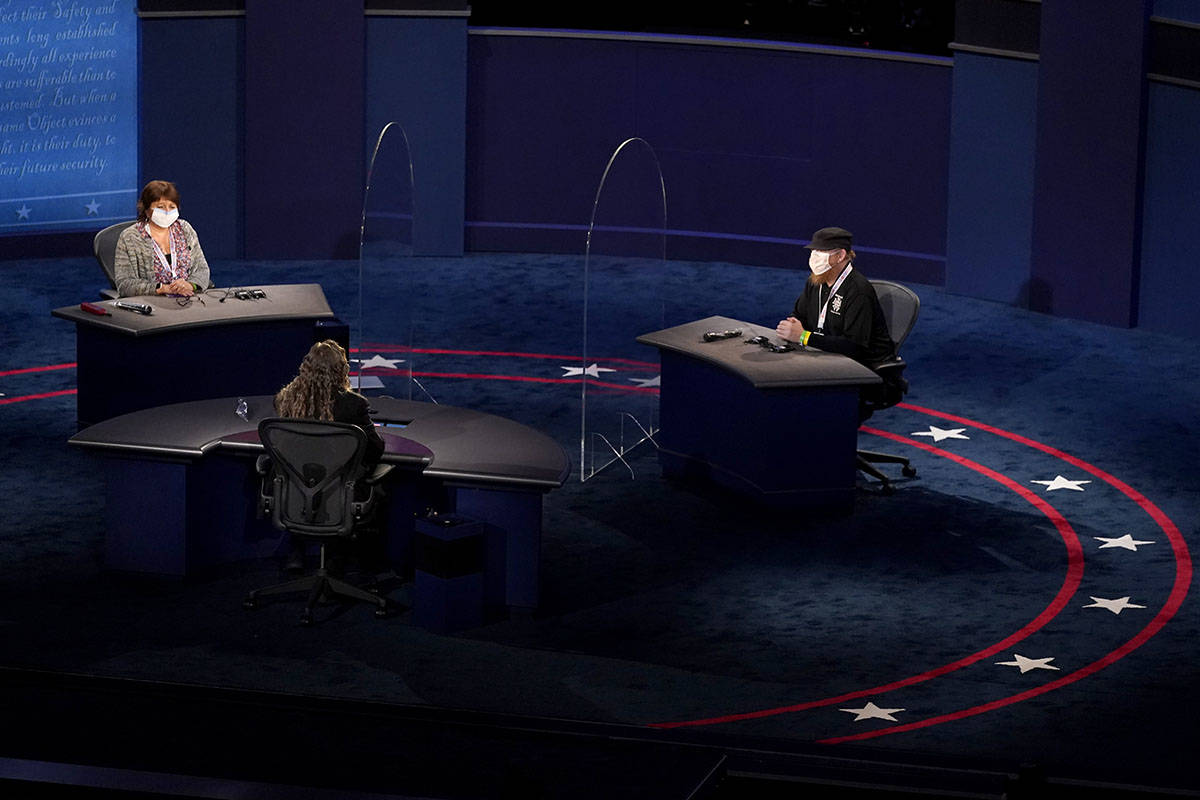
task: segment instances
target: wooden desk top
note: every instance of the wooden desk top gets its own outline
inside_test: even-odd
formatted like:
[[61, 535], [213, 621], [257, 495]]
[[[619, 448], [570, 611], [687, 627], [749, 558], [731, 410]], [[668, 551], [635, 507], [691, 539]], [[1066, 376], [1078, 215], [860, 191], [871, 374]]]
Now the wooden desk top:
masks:
[[[764, 335], [772, 342], [781, 343], [774, 329], [721, 316], [714, 316], [639, 336], [638, 342], [707, 362], [741, 377], [759, 389], [868, 385], [881, 383], [882, 379], [868, 367], [846, 356], [800, 347], [790, 352], [778, 353], [744, 342], [747, 338]], [[741, 336], [706, 343], [702, 336], [709, 331], [721, 331], [741, 329]]]
[[250, 286], [237, 288], [262, 290], [267, 296], [261, 299], [244, 300], [233, 297], [234, 289], [212, 289], [196, 295], [183, 306], [178, 302], [181, 298], [162, 296], [131, 297], [122, 299], [152, 306], [153, 314], [145, 315], [116, 307], [114, 299], [94, 303], [112, 312], [110, 316], [101, 316], [84, 311], [77, 305], [54, 309], [51, 315], [74, 322], [131, 336], [153, 335], [194, 327], [291, 319], [319, 319], [335, 317], [319, 284], [286, 284], [281, 285]]
[[[570, 473], [570, 464], [562, 447], [548, 436], [512, 420], [467, 409], [429, 403], [378, 397], [368, 398], [387, 448], [381, 460], [440, 479], [464, 484], [544, 491], [562, 486]], [[257, 440], [257, 422], [274, 414], [272, 396], [247, 397], [246, 420], [236, 414], [238, 398], [223, 398], [166, 405], [117, 416], [83, 429], [69, 440], [69, 444], [106, 455], [190, 461], [204, 457], [209, 451], [258, 452], [263, 448]]]

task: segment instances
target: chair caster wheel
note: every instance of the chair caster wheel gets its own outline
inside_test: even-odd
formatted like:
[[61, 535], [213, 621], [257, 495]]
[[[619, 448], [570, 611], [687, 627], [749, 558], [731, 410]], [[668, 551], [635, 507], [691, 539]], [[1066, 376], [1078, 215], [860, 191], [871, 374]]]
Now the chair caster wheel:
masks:
[[313, 624], [313, 620], [311, 615], [306, 613], [307, 614], [303, 614], [300, 620], [300, 625], [304, 627], [311, 627]]
[[256, 609], [258, 604], [256, 600], [251, 598], [247, 598], [242, 604], [243, 609], [248, 610], [252, 610]]
[[390, 609], [385, 607], [380, 607], [375, 609], [374, 615], [377, 619], [381, 619], [386, 618], [390, 615]]
[[910, 466], [904, 466], [902, 469], [902, 474], [907, 477], [916, 477], [917, 471], [914, 467]]
[[882, 494], [887, 495], [893, 495], [895, 491], [894, 486], [890, 483], [884, 483], [881, 488]]

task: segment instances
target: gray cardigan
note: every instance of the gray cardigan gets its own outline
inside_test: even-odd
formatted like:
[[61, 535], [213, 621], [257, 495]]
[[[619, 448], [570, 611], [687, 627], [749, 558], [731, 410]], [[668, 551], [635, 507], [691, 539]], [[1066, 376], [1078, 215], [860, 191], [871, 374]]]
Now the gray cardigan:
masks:
[[[155, 294], [156, 285], [154, 253], [151, 239], [141, 234], [134, 224], [121, 233], [117, 243], [114, 265], [114, 274], [117, 291], [121, 297]], [[196, 234], [191, 225], [182, 219], [177, 222], [182, 228], [185, 244], [190, 253], [190, 271], [188, 279], [202, 291], [210, 287], [210, 271]]]

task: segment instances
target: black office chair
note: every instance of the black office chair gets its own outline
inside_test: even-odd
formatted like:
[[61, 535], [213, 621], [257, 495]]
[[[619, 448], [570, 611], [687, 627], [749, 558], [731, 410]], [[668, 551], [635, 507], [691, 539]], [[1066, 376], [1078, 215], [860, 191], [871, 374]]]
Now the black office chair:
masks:
[[[873, 365], [873, 369], [884, 380], [878, 391], [864, 392], [861, 401], [861, 419], [865, 420], [876, 411], [892, 407], [901, 401], [908, 390], [909, 384], [902, 374], [907, 363], [899, 355], [900, 347], [914, 326], [920, 310], [920, 301], [917, 295], [905, 286], [888, 281], [872, 280], [888, 329], [889, 334], [897, 349], [894, 358], [882, 364]], [[857, 450], [857, 469], [881, 481], [883, 491], [890, 494], [893, 490], [891, 480], [873, 465], [879, 463], [902, 464], [902, 475], [913, 478], [917, 473], [907, 457], [865, 450]]]
[[247, 609], [256, 607], [260, 597], [308, 591], [308, 600], [300, 621], [305, 625], [311, 625], [313, 609], [320, 600], [338, 596], [375, 604], [377, 617], [387, 616], [389, 609], [386, 597], [358, 587], [330, 573], [328, 546], [337, 543], [347, 544], [355, 537], [356, 526], [369, 516], [383, 495], [378, 482], [391, 470], [390, 465], [380, 465], [369, 475], [358, 478], [366, 445], [365, 433], [356, 426], [344, 423], [275, 418], [262, 419], [257, 430], [268, 455], [259, 459], [259, 471], [264, 474], [260, 505], [277, 529], [320, 544], [319, 566], [315, 574], [250, 592], [243, 604]]
[[102, 299], [114, 299], [118, 297], [118, 293], [115, 281], [115, 256], [117, 243], [121, 233], [136, 221], [130, 220], [111, 225], [96, 233], [93, 242], [93, 249], [94, 255], [103, 270], [109, 284], [108, 288], [102, 289], [100, 293]]

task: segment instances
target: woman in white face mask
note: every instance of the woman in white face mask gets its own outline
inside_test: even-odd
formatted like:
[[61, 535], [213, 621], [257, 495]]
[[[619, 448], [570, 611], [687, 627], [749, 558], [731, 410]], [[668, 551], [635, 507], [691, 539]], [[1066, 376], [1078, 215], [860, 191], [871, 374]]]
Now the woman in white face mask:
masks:
[[851, 233], [843, 228], [831, 227], [818, 230], [807, 247], [810, 251], [809, 266], [811, 273], [802, 296], [795, 303], [792, 315], [778, 323], [777, 333], [782, 339], [849, 356], [869, 366], [890, 360], [895, 352], [877, 296], [868, 279], [855, 269]]
[[194, 229], [184, 220], [179, 218], [179, 193], [174, 183], [156, 180], [148, 183], [142, 190], [137, 207], [137, 222], [122, 232], [118, 241], [114, 265], [115, 281], [121, 297], [154, 294], [188, 296], [210, 287], [209, 268]]

